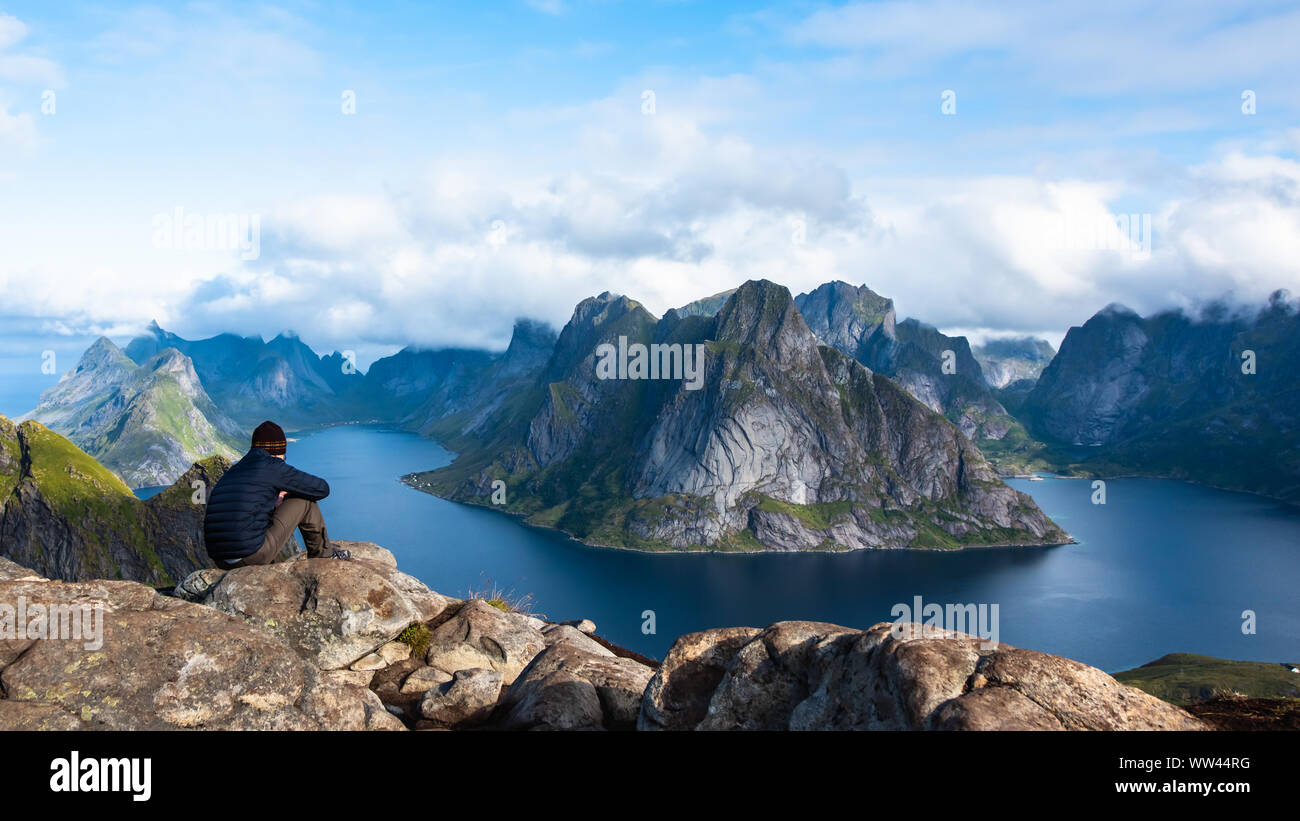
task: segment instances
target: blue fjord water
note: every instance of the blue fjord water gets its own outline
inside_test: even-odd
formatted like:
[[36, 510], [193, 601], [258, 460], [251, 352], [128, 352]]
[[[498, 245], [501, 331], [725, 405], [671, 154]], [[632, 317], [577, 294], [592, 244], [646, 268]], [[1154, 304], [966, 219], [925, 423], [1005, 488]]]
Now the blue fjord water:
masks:
[[[1091, 504], [1091, 483], [1078, 480], [1014, 481], [1080, 543], [1052, 548], [989, 548], [954, 552], [890, 551], [795, 555], [651, 554], [587, 547], [556, 532], [530, 527], [500, 512], [448, 502], [400, 484], [400, 475], [447, 464], [453, 456], [434, 442], [404, 432], [367, 426], [343, 426], [300, 435], [289, 447], [289, 463], [328, 479], [333, 493], [322, 504], [332, 538], [374, 541], [395, 552], [402, 569], [440, 591], [454, 596], [494, 586], [533, 596], [533, 608], [553, 619], [592, 618], [608, 640], [661, 659], [677, 635], [710, 627], [767, 624], [778, 620], [809, 619], [859, 627], [890, 620], [893, 604], [913, 602], [998, 604], [1001, 642], [1071, 657], [1112, 672], [1136, 666], [1170, 652], [1194, 652], [1239, 660], [1300, 661], [1300, 510], [1257, 497], [1162, 480], [1109, 480], [1106, 505]], [[1256, 612], [1257, 634], [1242, 635], [1242, 611]], [[642, 613], [654, 610], [657, 633], [644, 635]]]

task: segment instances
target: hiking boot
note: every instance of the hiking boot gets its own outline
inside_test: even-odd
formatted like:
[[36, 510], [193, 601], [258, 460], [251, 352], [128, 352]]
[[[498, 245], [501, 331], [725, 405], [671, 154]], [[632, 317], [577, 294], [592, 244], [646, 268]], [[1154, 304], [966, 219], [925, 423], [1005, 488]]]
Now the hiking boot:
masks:
[[350, 560], [351, 556], [350, 551], [341, 548], [331, 547], [325, 555], [325, 558], [344, 560]]

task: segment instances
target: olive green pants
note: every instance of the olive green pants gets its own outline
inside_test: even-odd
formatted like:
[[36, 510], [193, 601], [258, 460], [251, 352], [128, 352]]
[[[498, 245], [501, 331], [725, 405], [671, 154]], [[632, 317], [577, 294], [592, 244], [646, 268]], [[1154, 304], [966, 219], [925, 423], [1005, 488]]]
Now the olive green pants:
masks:
[[224, 570], [242, 566], [270, 564], [292, 555], [295, 551], [292, 541], [294, 529], [299, 530], [302, 534], [308, 558], [324, 557], [329, 550], [329, 541], [323, 516], [317, 503], [300, 497], [288, 496], [275, 508], [263, 545], [254, 554], [231, 563], [218, 563]]

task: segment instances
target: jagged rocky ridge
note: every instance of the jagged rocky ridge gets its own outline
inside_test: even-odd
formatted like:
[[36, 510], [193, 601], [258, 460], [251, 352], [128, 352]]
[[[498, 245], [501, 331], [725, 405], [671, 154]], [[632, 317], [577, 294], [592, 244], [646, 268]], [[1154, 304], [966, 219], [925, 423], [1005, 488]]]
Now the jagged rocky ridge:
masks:
[[[1112, 304], [1066, 335], [1059, 352], [1025, 400], [1020, 413], [1037, 435], [1055, 448], [1051, 457], [1063, 471], [1097, 475], [1138, 474], [1190, 479], [1212, 485], [1264, 494], [1293, 502], [1300, 501], [1300, 388], [1293, 367], [1300, 358], [1300, 307], [1280, 291], [1257, 313], [1233, 312], [1222, 304], [1210, 305], [1196, 317], [1175, 310], [1144, 318], [1124, 307]], [[1254, 373], [1246, 373], [1247, 353], [1253, 354]]]
[[248, 430], [267, 418], [278, 418], [287, 429], [302, 428], [355, 419], [362, 408], [364, 376], [339, 352], [320, 357], [293, 334], [280, 334], [268, 342], [259, 337], [240, 337], [232, 333], [192, 342], [162, 329], [154, 321], [144, 333], [130, 341], [125, 350], [126, 356], [140, 364], [169, 347], [188, 356], [207, 391], [224, 412]]
[[130, 579], [156, 585], [171, 585], [196, 569], [212, 565], [202, 544], [202, 507], [192, 502], [195, 483], [211, 489], [230, 463], [219, 455], [195, 464], [168, 489], [142, 502], [115, 476], [66, 439], [32, 420], [17, 425], [0, 415], [0, 555], [55, 579], [75, 581], [99, 578]]
[[865, 631], [811, 622], [781, 622], [766, 628], [724, 628], [680, 637], [661, 666], [600, 640], [591, 621], [556, 624], [473, 600], [444, 597], [399, 571], [391, 553], [371, 543], [345, 542], [355, 560], [298, 559], [274, 565], [196, 572], [169, 596], [133, 581], [58, 582], [0, 558], [0, 604], [103, 607], [101, 643], [20, 635], [0, 617], [0, 730], [317, 729], [337, 730], [474, 729], [520, 730], [735, 729], [1070, 729], [1207, 729], [1189, 714], [1078, 662], [1003, 645], [986, 649], [976, 637], [914, 625], [879, 624]]
[[[505, 482], [504, 508], [595, 543], [651, 549], [793, 550], [886, 547], [957, 547], [974, 544], [1058, 544], [1069, 538], [1043, 515], [1029, 497], [1003, 485], [975, 447], [957, 428], [894, 384], [832, 348], [820, 346], [784, 286], [756, 280], [740, 287], [715, 315], [669, 313], [659, 321], [633, 300], [607, 293], [580, 303], [532, 388], [484, 415], [483, 436], [463, 435], [450, 444], [462, 454], [450, 467], [406, 478], [411, 485], [463, 501], [489, 504], [497, 481]], [[692, 391], [689, 379], [603, 379], [596, 373], [598, 345], [680, 345], [702, 351], [700, 384]]]
[[[856, 287], [836, 280], [795, 298], [796, 305], [819, 340], [902, 385], [914, 398], [953, 421], [968, 437], [977, 440], [1000, 440], [1015, 423], [991, 392], [988, 382], [965, 337], [950, 337], [915, 319], [896, 321], [893, 301], [877, 294], [865, 286]], [[947, 351], [952, 351], [952, 373], [944, 372], [944, 358]]]
[[109, 340], [101, 336], [83, 355], [75, 369], [64, 375], [57, 384], [42, 394], [38, 407], [23, 418], [31, 418], [64, 435], [134, 488], [170, 485], [195, 462], [211, 456], [235, 458], [247, 444], [246, 434], [214, 404], [204, 389], [190, 359], [174, 348], [163, 348], [136, 364]]

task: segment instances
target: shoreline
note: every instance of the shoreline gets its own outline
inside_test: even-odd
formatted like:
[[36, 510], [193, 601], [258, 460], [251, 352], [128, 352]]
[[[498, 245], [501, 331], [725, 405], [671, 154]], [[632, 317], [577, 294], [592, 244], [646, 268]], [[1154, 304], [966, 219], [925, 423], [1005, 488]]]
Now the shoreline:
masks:
[[1104, 481], [1139, 479], [1178, 482], [1202, 488], [1248, 496], [1270, 501], [1300, 510], [1300, 501], [1294, 501], [1264, 493], [1208, 483], [1187, 478], [1140, 473], [1130, 473], [1107, 475], [1079, 476], [1044, 472], [1039, 474], [998, 475], [1001, 480], [1015, 479], [1030, 481], [1032, 476], [1039, 476], [1044, 480], [1056, 479], [1060, 480], [1079, 481], [1099, 480]]
[[473, 508], [487, 510], [516, 519], [523, 526], [562, 535], [571, 541], [586, 547], [602, 550], [612, 550], [652, 555], [828, 555], [854, 554], [865, 552], [890, 552], [909, 551], [929, 553], [959, 553], [967, 550], [986, 549], [1035, 549], [1066, 546], [1080, 544], [1075, 538], [1062, 542], [981, 544], [965, 546], [953, 549], [904, 547], [882, 548], [865, 547], [836, 550], [726, 550], [704, 547], [698, 549], [684, 548], [670, 548], [659, 550], [608, 544], [583, 540], [557, 527], [528, 522], [524, 514], [490, 505], [451, 499], [406, 481], [406, 477], [415, 474], [407, 474], [397, 478], [400, 483], [417, 492], [421, 492], [447, 502]]

